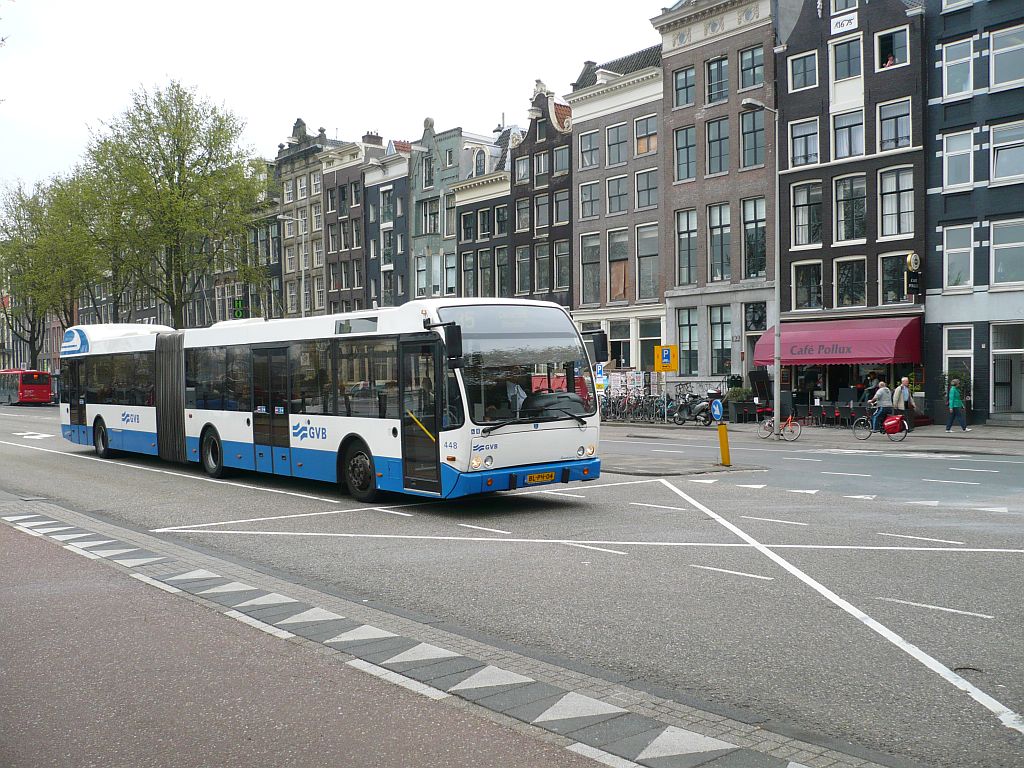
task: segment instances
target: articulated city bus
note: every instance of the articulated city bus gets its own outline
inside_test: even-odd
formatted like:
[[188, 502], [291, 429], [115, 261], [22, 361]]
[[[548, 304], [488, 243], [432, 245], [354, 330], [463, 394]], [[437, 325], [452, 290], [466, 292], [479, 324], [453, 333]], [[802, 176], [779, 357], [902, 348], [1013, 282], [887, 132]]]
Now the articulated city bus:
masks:
[[51, 378], [49, 373], [35, 370], [6, 369], [0, 371], [0, 404], [43, 404], [51, 402]]
[[[123, 324], [78, 326], [68, 329], [62, 343], [62, 436], [74, 443], [92, 445], [102, 458], [119, 451], [149, 454], [180, 462], [198, 462], [214, 478], [231, 468], [342, 483], [356, 500], [371, 501], [382, 490], [445, 498], [555, 483], [593, 480], [599, 476], [599, 419], [592, 370], [582, 339], [564, 309], [554, 303], [493, 299], [415, 300], [399, 307], [299, 319], [225, 321], [208, 328], [179, 331], [164, 326]], [[595, 356], [606, 357], [607, 341], [598, 335]]]

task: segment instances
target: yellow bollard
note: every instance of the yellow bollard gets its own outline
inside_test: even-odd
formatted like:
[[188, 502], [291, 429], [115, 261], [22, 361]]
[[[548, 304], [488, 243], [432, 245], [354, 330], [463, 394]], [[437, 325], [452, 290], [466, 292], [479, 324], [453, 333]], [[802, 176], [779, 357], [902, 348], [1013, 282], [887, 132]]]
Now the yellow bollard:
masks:
[[721, 464], [727, 467], [731, 466], [731, 460], [729, 446], [727, 426], [723, 423], [718, 424], [718, 433], [720, 446]]

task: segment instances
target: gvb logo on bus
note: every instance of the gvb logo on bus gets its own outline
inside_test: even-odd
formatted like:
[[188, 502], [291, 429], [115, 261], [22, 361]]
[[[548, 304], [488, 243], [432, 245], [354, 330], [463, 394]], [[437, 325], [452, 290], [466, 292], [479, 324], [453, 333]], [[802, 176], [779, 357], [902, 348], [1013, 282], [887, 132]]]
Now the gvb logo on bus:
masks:
[[305, 424], [297, 423], [292, 427], [292, 436], [301, 442], [308, 439], [326, 440], [328, 431], [326, 427], [322, 427], [312, 426], [308, 419]]
[[128, 412], [122, 412], [120, 420], [122, 424], [140, 424], [140, 415]]

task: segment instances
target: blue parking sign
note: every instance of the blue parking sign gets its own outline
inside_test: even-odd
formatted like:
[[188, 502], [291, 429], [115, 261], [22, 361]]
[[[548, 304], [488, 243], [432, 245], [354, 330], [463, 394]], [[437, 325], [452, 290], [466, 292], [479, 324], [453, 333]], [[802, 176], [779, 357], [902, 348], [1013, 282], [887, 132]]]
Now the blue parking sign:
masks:
[[671, 350], [669, 346], [665, 346], [661, 348], [661, 356], [662, 364], [666, 366], [671, 366]]
[[712, 400], [710, 407], [712, 418], [716, 421], [721, 421], [723, 416], [723, 405], [721, 400], [717, 399]]

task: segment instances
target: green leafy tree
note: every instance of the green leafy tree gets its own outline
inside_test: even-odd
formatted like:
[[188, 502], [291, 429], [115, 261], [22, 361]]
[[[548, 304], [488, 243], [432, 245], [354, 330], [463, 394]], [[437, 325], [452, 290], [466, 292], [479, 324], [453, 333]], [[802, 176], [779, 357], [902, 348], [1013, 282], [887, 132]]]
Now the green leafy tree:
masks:
[[173, 80], [166, 88], [133, 93], [131, 106], [92, 138], [88, 151], [89, 163], [123, 207], [120, 224], [127, 239], [120, 251], [138, 287], [150, 291], [168, 306], [174, 327], [182, 327], [185, 307], [193, 300], [209, 275], [222, 270], [233, 271], [237, 279], [250, 283], [264, 280], [264, 272], [253, 264], [246, 251], [247, 231], [266, 192], [265, 174], [239, 142], [245, 125], [230, 112], [198, 97], [194, 91]]
[[45, 218], [47, 191], [45, 185], [37, 185], [30, 191], [20, 184], [5, 190], [0, 200], [0, 319], [8, 328], [13, 336], [28, 347], [31, 368], [38, 368], [50, 309], [52, 305], [53, 291], [50, 276], [51, 260], [45, 251], [41, 236]]

